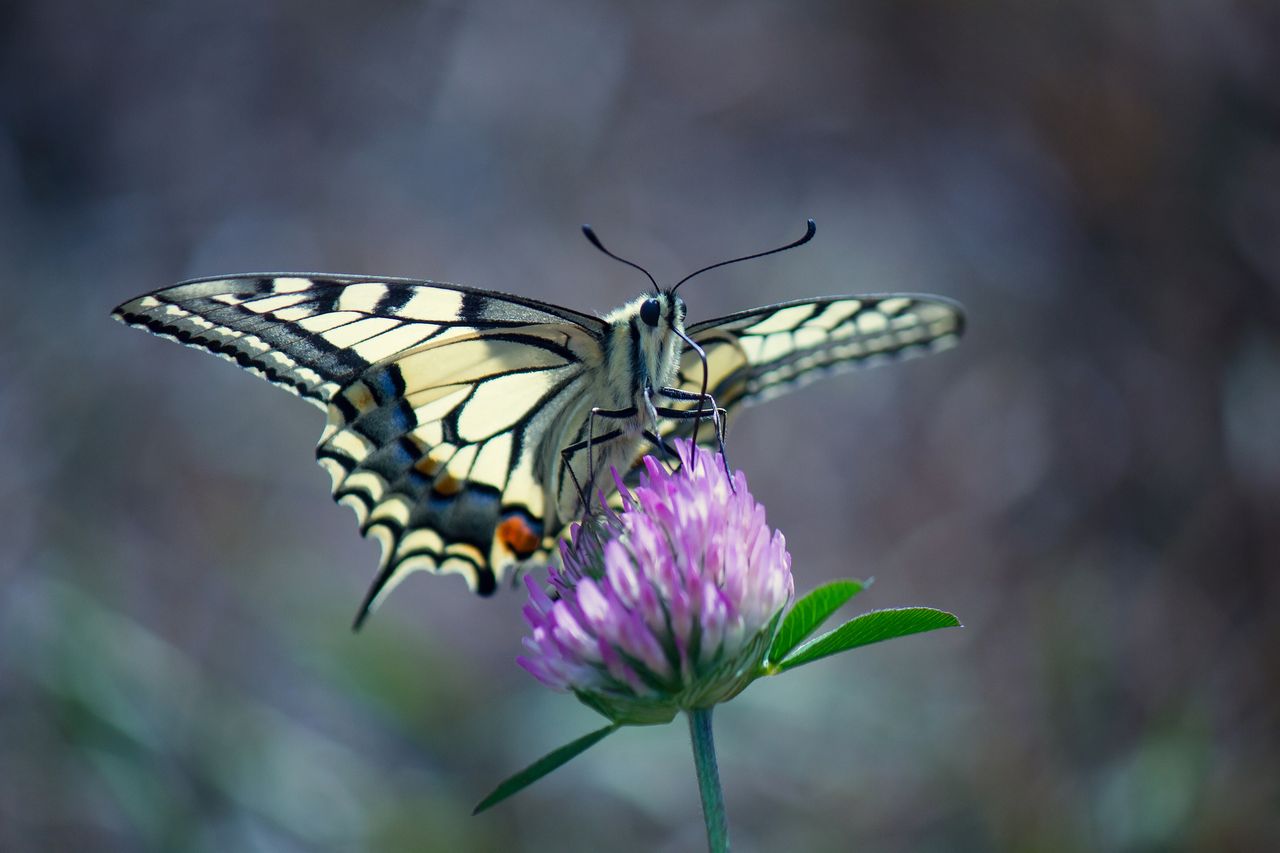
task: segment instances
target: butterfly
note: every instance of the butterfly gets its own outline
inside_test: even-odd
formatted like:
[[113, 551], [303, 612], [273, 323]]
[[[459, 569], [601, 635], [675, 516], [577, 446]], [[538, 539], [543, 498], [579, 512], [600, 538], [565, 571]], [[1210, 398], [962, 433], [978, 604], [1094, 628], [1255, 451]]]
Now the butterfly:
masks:
[[[414, 570], [461, 574], [474, 592], [487, 595], [525, 566], [546, 560], [565, 525], [581, 515], [592, 494], [612, 491], [612, 469], [629, 470], [644, 452], [676, 435], [695, 435], [704, 419], [721, 426], [721, 416], [742, 404], [762, 401], [827, 374], [947, 348], [957, 342], [965, 326], [961, 306], [943, 297], [903, 293], [824, 297], [776, 304], [686, 325], [686, 305], [675, 290], [695, 275], [717, 267], [793, 248], [814, 237], [812, 219], [804, 237], [786, 246], [705, 267], [667, 289], [657, 286], [602, 317], [514, 295], [430, 281], [317, 274], [250, 274], [192, 280], [133, 299], [114, 309], [115, 319], [226, 359], [325, 410], [328, 420], [317, 447], [317, 460], [330, 473], [335, 500], [354, 509], [362, 533], [381, 542], [381, 566], [356, 615], [357, 629], [397, 583]], [[648, 274], [643, 268], [606, 250], [588, 226], [583, 231], [599, 250]]]

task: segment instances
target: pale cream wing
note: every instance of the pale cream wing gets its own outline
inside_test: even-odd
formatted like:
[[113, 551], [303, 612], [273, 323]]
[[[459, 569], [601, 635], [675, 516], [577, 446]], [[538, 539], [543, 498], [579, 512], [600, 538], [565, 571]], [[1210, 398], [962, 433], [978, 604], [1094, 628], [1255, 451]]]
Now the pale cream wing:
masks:
[[[706, 351], [708, 370], [708, 391], [721, 406], [731, 410], [739, 404], [760, 402], [824, 376], [939, 351], [955, 345], [964, 331], [964, 314], [960, 304], [942, 297], [916, 294], [885, 294], [827, 297], [773, 305], [690, 325], [686, 332]], [[697, 354], [688, 348], [683, 352], [676, 387], [695, 392], [701, 388], [703, 368]], [[690, 425], [671, 422], [667, 434], [687, 435]]]
[[251, 274], [189, 281], [136, 298], [117, 307], [112, 315], [124, 323], [217, 355], [325, 409], [333, 393], [379, 361], [422, 344], [475, 329], [512, 328], [537, 323], [567, 323], [598, 334], [603, 327], [599, 318], [522, 297], [440, 283], [401, 279], [309, 274]]

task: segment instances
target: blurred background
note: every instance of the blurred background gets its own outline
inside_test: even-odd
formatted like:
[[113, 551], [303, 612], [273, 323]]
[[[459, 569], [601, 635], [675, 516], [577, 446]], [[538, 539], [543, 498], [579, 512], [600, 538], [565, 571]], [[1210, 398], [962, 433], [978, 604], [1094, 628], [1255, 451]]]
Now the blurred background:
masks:
[[521, 594], [475, 600], [457, 580], [414, 575], [358, 636], [347, 628], [378, 558], [311, 459], [323, 418], [311, 407], [212, 358], [119, 326], [107, 314], [119, 301], [188, 277], [261, 270], [318, 270], [430, 278], [500, 289], [603, 313], [639, 291], [643, 279], [593, 250], [576, 230], [583, 221], [667, 283], [700, 265], [794, 240], [812, 215], [819, 236], [804, 249], [710, 273], [685, 289], [693, 320], [799, 296], [866, 291], [927, 290], [963, 300], [971, 321], [962, 347], [942, 355], [821, 383], [736, 418], [730, 450], [790, 543], [800, 591], [836, 576], [877, 577], [852, 610], [921, 603], [956, 611], [967, 628], [870, 648], [758, 684], [716, 713], [723, 774], [737, 850], [1050, 851], [1263, 850], [1280, 832], [1280, 6], [1264, 2], [975, 2], [487, 3], [339, 2], [109, 3], [8, 0], [0, 11], [0, 550], [0, 850], [697, 850], [705, 843], [684, 727], [625, 730], [493, 812], [472, 819], [470, 807], [501, 778], [601, 720], [518, 669]]

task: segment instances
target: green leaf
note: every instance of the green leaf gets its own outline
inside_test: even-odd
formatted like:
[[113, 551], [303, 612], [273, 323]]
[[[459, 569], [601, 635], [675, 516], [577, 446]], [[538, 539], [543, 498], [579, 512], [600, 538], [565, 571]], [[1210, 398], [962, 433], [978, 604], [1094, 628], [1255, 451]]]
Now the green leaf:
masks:
[[767, 656], [767, 660], [775, 663], [781, 660], [823, 623], [841, 606], [871, 583], [871, 581], [837, 580], [818, 587], [795, 602], [787, 614], [774, 639]]
[[505, 780], [478, 804], [473, 811], [474, 815], [486, 810], [516, 793], [566, 763], [618, 729], [619, 725], [615, 724], [601, 728], [557, 749], [538, 760], [528, 767]]
[[949, 627], [960, 627], [961, 623], [952, 613], [925, 607], [910, 607], [875, 611], [858, 616], [839, 627], [802, 645], [792, 654], [776, 664], [776, 671], [784, 671], [843, 651], [902, 636]]

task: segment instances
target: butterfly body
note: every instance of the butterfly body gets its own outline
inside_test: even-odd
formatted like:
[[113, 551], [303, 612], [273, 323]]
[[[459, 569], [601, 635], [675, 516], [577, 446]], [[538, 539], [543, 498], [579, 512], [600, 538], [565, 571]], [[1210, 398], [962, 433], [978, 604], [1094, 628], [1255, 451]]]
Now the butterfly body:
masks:
[[[605, 316], [600, 375], [604, 381], [599, 382], [575, 442], [591, 440], [594, 429], [589, 417], [590, 409], [629, 414], [611, 417], [607, 414], [597, 419], [605, 430], [620, 432], [620, 437], [605, 448], [604, 455], [586, 453], [587, 459], [578, 459], [579, 464], [570, 463], [575, 476], [585, 485], [589, 478], [595, 488], [606, 487], [612, 480], [611, 467], [627, 470], [647, 442], [642, 435], [646, 430], [655, 435], [660, 431], [659, 405], [668, 406], [675, 402], [663, 394], [675, 384], [679, 365], [686, 308], [683, 299], [669, 292], [642, 295]], [[580, 514], [577, 489], [567, 496], [571, 513], [560, 517], [570, 520]], [[573, 442], [565, 442], [562, 447], [571, 447]], [[573, 483], [563, 483], [562, 490]]]
[[317, 460], [331, 475], [335, 500], [354, 509], [362, 532], [382, 543], [381, 569], [357, 616], [357, 625], [395, 584], [414, 569], [461, 574], [475, 591], [486, 594], [524, 565], [544, 560], [564, 526], [581, 515], [583, 496], [612, 491], [611, 467], [625, 473], [656, 440], [690, 431], [689, 411], [698, 408], [704, 378], [717, 405], [730, 410], [843, 368], [945, 348], [959, 337], [964, 321], [958, 305], [939, 297], [904, 295], [830, 297], [757, 309], [685, 327], [685, 302], [669, 289], [646, 293], [601, 318], [518, 296], [426, 281], [309, 274], [257, 274], [190, 281], [137, 298], [115, 309], [116, 319], [223, 357], [326, 410], [328, 420], [317, 448]]

